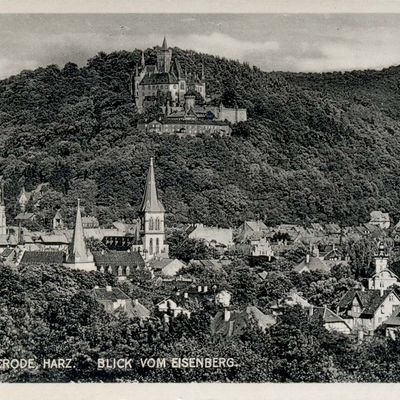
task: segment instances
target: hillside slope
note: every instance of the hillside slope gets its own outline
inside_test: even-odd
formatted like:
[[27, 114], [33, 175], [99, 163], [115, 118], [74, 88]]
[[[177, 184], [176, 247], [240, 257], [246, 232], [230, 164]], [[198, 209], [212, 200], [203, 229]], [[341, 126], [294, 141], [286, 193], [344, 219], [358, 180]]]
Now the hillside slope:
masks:
[[[129, 88], [130, 74], [140, 57], [139, 51], [96, 55], [82, 69], [71, 63], [60, 68], [54, 65], [32, 71], [25, 71], [0, 82], [0, 170], [6, 181], [6, 198], [10, 217], [16, 213], [15, 198], [24, 183], [28, 191], [40, 182], [50, 182], [51, 187], [40, 202], [39, 221], [47, 224], [58, 206], [68, 217], [77, 195], [83, 199], [87, 212], [98, 216], [101, 222], [108, 223], [117, 218], [133, 218], [140, 201], [145, 172], [150, 156], [155, 156], [160, 192], [171, 222], [199, 222], [223, 225], [238, 224], [245, 219], [262, 218], [268, 223], [327, 221], [351, 224], [367, 221], [369, 212], [374, 209], [390, 212], [398, 222], [400, 205], [400, 69], [396, 67], [381, 71], [357, 71], [345, 73], [314, 74], [266, 73], [238, 62], [202, 54], [173, 49], [183, 68], [200, 70], [201, 62], [205, 65], [208, 92], [223, 99], [225, 105], [237, 104], [248, 108], [249, 121], [235, 126], [232, 138], [204, 137], [185, 139], [168, 136], [147, 135], [136, 129], [137, 119]], [[146, 55], [148, 62], [155, 57], [155, 50], [147, 50]]]

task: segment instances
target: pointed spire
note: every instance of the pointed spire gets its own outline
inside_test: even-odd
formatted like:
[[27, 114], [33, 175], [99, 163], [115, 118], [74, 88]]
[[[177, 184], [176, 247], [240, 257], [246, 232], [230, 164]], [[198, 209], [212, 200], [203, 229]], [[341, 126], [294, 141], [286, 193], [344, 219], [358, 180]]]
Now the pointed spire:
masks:
[[166, 38], [165, 35], [163, 41], [162, 46], [162, 50], [168, 50], [168, 47]]
[[72, 247], [70, 256], [74, 259], [84, 260], [88, 257], [88, 252], [85, 241], [83, 224], [82, 221], [80, 206], [80, 199], [78, 199], [77, 204], [77, 208], [76, 217], [73, 235], [72, 242]]
[[146, 183], [145, 191], [141, 205], [140, 210], [143, 212], [164, 212], [165, 210], [162, 204], [159, 200], [157, 194], [155, 177], [153, 161], [153, 156], [150, 160], [150, 165], [147, 176]]
[[202, 63], [201, 74], [201, 79], [204, 83], [205, 79], [205, 76], [204, 63]]

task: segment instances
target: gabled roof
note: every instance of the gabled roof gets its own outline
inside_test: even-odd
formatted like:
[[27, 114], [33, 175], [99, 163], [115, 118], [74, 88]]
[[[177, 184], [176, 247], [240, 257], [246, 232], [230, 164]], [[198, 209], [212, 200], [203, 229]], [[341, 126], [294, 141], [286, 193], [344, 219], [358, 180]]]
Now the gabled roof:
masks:
[[64, 244], [68, 244], [69, 242], [66, 236], [62, 234], [56, 234], [52, 235], [41, 235], [40, 237], [43, 243], [54, 244], [60, 244], [58, 243]]
[[39, 264], [48, 265], [59, 265], [63, 264], [65, 256], [64, 252], [56, 251], [25, 251], [19, 264], [30, 264], [35, 265]]
[[96, 266], [102, 267], [114, 266], [119, 267], [117, 266], [126, 267], [126, 266], [133, 267], [139, 267], [144, 266], [144, 261], [142, 257], [138, 252], [134, 251], [129, 252], [125, 251], [111, 251], [107, 252], [95, 251], [93, 253], [94, 259]]
[[315, 307], [314, 306], [313, 311], [312, 319], [315, 319], [321, 317], [325, 324], [326, 323], [337, 323], [337, 322], [346, 324], [349, 328], [350, 330], [350, 326], [346, 323], [346, 321], [331, 310], [326, 307]]
[[377, 310], [386, 298], [391, 294], [395, 295], [397, 297], [396, 293], [392, 290], [385, 290], [381, 296], [381, 290], [369, 289], [362, 290], [360, 289], [350, 289], [342, 298], [339, 303], [338, 308], [340, 309], [344, 309], [348, 308], [352, 304], [354, 297], [358, 297], [357, 298], [361, 305], [362, 309], [361, 317], [369, 317], [375, 314]]
[[109, 287], [107, 288], [94, 288], [92, 291], [94, 296], [96, 300], [105, 301], [112, 301], [114, 302], [118, 300], [129, 300], [130, 298], [129, 296], [125, 294], [122, 290], [116, 287]]
[[164, 212], [165, 210], [161, 202], [158, 198], [156, 186], [155, 176], [153, 162], [153, 157], [150, 160], [150, 165], [147, 176], [145, 190], [140, 209], [143, 212]]
[[15, 218], [15, 220], [21, 221], [28, 220], [32, 220], [35, 216], [35, 214], [31, 213], [19, 213]]
[[252, 230], [256, 232], [264, 230], [268, 230], [268, 228], [264, 223], [263, 221], [259, 220], [257, 221], [245, 221], [244, 224], [246, 225]]
[[130, 301], [126, 306], [126, 311], [128, 315], [140, 318], [149, 318], [150, 316], [150, 312], [147, 308], [137, 301]]
[[297, 265], [294, 267], [294, 271], [299, 272], [300, 272], [306, 268], [311, 272], [312, 271], [330, 272], [330, 269], [325, 262], [316, 257], [313, 257], [311, 255], [308, 264], [305, 259]]

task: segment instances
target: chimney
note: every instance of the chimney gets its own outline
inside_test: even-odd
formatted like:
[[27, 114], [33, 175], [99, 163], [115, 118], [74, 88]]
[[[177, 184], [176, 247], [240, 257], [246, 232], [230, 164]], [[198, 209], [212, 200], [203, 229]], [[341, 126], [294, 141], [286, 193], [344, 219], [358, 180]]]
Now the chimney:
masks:
[[224, 310], [224, 321], [227, 322], [230, 320], [231, 313], [226, 307]]
[[111, 292], [112, 291], [112, 287], [110, 286], [106, 286], [106, 290], [107, 292]]
[[310, 255], [308, 252], [306, 255], [305, 263], [308, 264], [310, 263]]

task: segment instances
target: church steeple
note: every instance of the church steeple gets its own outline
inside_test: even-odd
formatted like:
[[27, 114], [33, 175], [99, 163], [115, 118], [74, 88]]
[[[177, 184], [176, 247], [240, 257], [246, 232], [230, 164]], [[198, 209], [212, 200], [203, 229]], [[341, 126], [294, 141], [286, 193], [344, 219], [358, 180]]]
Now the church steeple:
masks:
[[155, 175], [154, 171], [153, 158], [150, 159], [150, 164], [146, 180], [146, 185], [145, 190], [140, 209], [140, 211], [145, 212], [164, 212], [165, 210], [161, 202], [158, 198], [156, 186]]
[[157, 53], [157, 68], [159, 73], [169, 73], [171, 68], [172, 54], [172, 50], [168, 48], [167, 42], [165, 36], [161, 47], [161, 48]]
[[141, 54], [141, 67], [144, 68], [145, 66], [145, 60], [144, 51], [142, 51]]
[[73, 268], [86, 270], [88, 271], [96, 269], [93, 258], [92, 254], [86, 245], [80, 207], [80, 200], [78, 200], [75, 223], [71, 247], [67, 260], [67, 265]]

